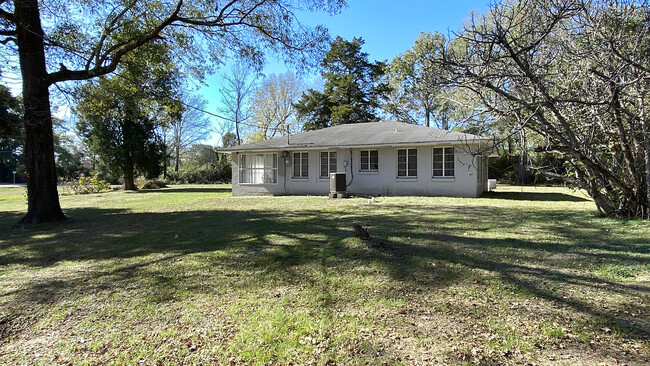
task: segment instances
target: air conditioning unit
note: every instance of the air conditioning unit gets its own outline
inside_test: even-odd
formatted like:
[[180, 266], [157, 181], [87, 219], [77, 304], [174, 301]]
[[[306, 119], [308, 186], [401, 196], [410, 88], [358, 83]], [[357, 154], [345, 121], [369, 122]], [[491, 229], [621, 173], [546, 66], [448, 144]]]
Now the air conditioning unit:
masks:
[[346, 189], [347, 189], [346, 184], [346, 173], [336, 172], [338, 173], [330, 173], [330, 189], [329, 198], [343, 198], [348, 197]]

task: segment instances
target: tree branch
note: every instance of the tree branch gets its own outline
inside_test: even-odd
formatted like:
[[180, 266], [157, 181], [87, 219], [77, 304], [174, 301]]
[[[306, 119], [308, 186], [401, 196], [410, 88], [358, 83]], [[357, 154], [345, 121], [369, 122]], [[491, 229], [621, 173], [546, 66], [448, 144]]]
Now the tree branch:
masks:
[[90, 69], [91, 63], [94, 57], [95, 61], [96, 66], [97, 65], [101, 64], [100, 59], [100, 52], [106, 39], [112, 30], [115, 24], [131, 9], [136, 5], [136, 1], [132, 1], [131, 3], [124, 7], [124, 9], [117, 14], [105, 27], [103, 32], [93, 52], [96, 55], [88, 58], [86, 65], [86, 69]]
[[608, 170], [605, 169], [582, 153], [570, 147], [557, 145], [553, 145], [555, 146], [539, 147], [534, 150], [537, 152], [549, 152], [556, 151], [571, 156], [608, 179], [618, 187], [629, 197], [634, 197], [636, 196], [630, 187], [629, 187], [622, 181]]
[[156, 38], [158, 38], [163, 29], [171, 25], [177, 19], [183, 4], [183, 0], [179, 0], [173, 13], [153, 29], [144, 35], [128, 43], [121, 49], [116, 52], [109, 64], [105, 66], [97, 65], [93, 69], [79, 70], [72, 70], [64, 69], [48, 74], [45, 81], [46, 85], [51, 85], [58, 82], [70, 80], [84, 80], [107, 74], [113, 72], [119, 64], [122, 58], [128, 53]]
[[0, 9], [0, 18], [4, 19], [10, 22], [14, 23], [16, 22], [15, 15], [12, 13], [10, 13], [2, 9]]
[[10, 42], [13, 42], [15, 45], [17, 41], [17, 39], [12, 37], [8, 37], [0, 40], [0, 44], [6, 45], [7, 44]]

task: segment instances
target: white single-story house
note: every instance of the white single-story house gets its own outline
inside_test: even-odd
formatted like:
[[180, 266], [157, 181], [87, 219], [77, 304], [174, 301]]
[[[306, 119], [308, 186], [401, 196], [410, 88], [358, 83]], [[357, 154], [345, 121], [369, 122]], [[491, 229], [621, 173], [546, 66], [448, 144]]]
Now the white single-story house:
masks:
[[347, 124], [226, 148], [219, 151], [232, 154], [232, 195], [327, 195], [330, 191], [330, 173], [346, 172], [347, 193], [362, 195], [413, 195], [479, 197], [487, 188], [487, 158], [492, 149], [493, 143], [492, 139], [469, 134], [431, 128], [393, 121]]

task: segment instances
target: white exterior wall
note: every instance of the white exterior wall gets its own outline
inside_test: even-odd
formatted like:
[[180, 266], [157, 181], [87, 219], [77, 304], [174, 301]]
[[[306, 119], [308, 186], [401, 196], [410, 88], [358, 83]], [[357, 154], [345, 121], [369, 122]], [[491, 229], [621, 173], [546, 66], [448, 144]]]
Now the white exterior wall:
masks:
[[481, 157], [477, 157], [477, 163], [476, 165], [478, 169], [477, 170], [478, 177], [477, 182], [477, 196], [481, 195], [487, 191], [488, 169], [488, 156], [483, 156]]
[[[432, 178], [433, 145], [367, 148], [371, 150], [378, 150], [379, 172], [360, 172], [360, 148], [323, 150], [311, 149], [290, 151], [291, 164], [285, 165], [282, 153], [278, 151], [278, 184], [239, 184], [239, 153], [233, 153], [232, 158], [233, 195], [282, 195], [287, 194], [310, 195], [327, 195], [329, 191], [329, 178], [320, 179], [320, 151], [337, 151], [337, 172], [346, 172], [347, 190], [350, 194], [369, 195], [387, 195], [391, 196], [400, 195], [445, 196], [477, 197], [482, 194], [487, 183], [486, 158], [478, 159], [464, 152], [465, 146], [455, 146], [455, 170], [453, 178]], [[397, 178], [397, 149], [417, 148], [417, 178]], [[293, 170], [293, 152], [308, 152], [308, 178], [292, 178]], [[477, 168], [486, 167], [480, 181]], [[435, 145], [435, 147], [446, 147], [454, 145]], [[481, 165], [480, 160], [486, 161]]]

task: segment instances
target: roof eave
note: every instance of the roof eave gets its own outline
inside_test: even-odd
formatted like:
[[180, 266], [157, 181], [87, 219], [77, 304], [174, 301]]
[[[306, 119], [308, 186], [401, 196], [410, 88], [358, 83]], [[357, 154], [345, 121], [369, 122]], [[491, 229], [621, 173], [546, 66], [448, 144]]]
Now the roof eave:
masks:
[[257, 152], [280, 151], [311, 150], [341, 148], [353, 149], [358, 148], [381, 147], [393, 147], [416, 146], [436, 145], [445, 144], [459, 144], [470, 143], [493, 142], [491, 138], [480, 137], [478, 138], [431, 141], [411, 142], [398, 143], [366, 144], [343, 145], [339, 144], [327, 145], [295, 144], [272, 147], [247, 148], [239, 149], [236, 147], [231, 147], [226, 149], [216, 150], [216, 151], [221, 153], [246, 152]]

